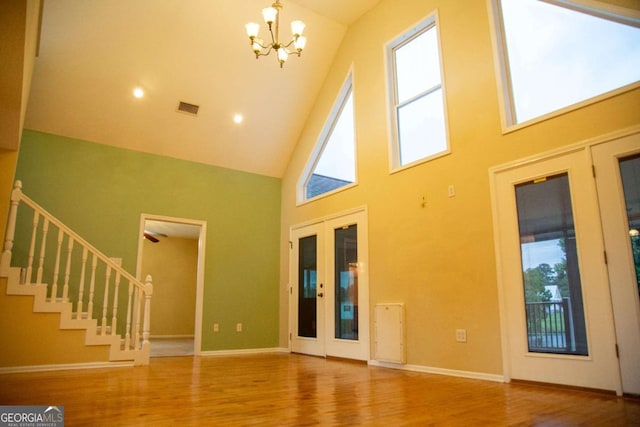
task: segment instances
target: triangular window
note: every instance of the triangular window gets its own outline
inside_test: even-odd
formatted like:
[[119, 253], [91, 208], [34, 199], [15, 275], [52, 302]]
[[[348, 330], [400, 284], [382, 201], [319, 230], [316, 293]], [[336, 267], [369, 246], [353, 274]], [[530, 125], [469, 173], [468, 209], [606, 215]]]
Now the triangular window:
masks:
[[341, 91], [330, 116], [325, 126], [303, 176], [301, 190], [303, 201], [325, 194], [332, 192], [354, 183], [356, 179], [354, 115], [351, 76], [349, 76]]
[[574, 105], [639, 81], [640, 77], [640, 19], [619, 14], [621, 8], [600, 10], [594, 1], [589, 9], [577, 1], [561, 0], [550, 1], [530, 0], [494, 0], [499, 2], [503, 24], [501, 28], [504, 44], [503, 51], [507, 73], [505, 81], [510, 81], [507, 117], [508, 124], [512, 125], [525, 122]]

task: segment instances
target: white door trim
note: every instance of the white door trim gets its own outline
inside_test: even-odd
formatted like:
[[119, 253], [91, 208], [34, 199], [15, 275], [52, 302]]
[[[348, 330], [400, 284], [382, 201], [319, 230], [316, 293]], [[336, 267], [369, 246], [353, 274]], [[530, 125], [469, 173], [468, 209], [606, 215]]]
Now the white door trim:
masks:
[[[203, 305], [204, 283], [204, 271], [206, 255], [206, 246], [207, 222], [200, 220], [173, 217], [142, 213], [140, 220], [140, 225], [138, 235], [138, 249], [137, 256], [136, 277], [141, 280], [142, 270], [143, 246], [145, 222], [146, 220], [169, 222], [199, 226], [200, 230], [198, 240], [198, 255], [197, 264], [196, 287], [195, 328], [194, 326], [194, 354], [198, 355], [202, 354], [202, 327]], [[153, 306], [153, 297], [152, 299], [152, 308]]]

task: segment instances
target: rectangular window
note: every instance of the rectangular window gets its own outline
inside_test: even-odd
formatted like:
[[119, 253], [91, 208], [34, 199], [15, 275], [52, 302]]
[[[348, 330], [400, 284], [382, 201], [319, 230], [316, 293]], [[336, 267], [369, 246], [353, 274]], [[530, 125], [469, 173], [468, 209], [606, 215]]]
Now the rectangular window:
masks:
[[358, 265], [357, 242], [357, 224], [340, 228], [335, 230], [335, 312], [335, 338], [340, 339], [358, 340]]
[[317, 236], [313, 235], [299, 239], [298, 292], [298, 336], [314, 338], [317, 337], [317, 265]]
[[388, 44], [387, 53], [389, 60], [391, 81], [389, 85], [392, 102], [391, 114], [393, 131], [392, 166], [394, 170], [430, 159], [449, 152], [446, 124], [445, 105], [441, 68], [439, 41], [436, 19], [435, 15]]
[[623, 187], [627, 216], [629, 231], [629, 235], [635, 268], [638, 293], [640, 297], [640, 155], [635, 155], [627, 158], [620, 159], [619, 164]]
[[580, 355], [588, 355], [586, 331], [582, 291], [568, 175], [564, 173], [559, 175], [543, 178], [515, 186], [519, 231], [520, 235], [524, 298], [527, 328], [528, 347], [530, 352]]

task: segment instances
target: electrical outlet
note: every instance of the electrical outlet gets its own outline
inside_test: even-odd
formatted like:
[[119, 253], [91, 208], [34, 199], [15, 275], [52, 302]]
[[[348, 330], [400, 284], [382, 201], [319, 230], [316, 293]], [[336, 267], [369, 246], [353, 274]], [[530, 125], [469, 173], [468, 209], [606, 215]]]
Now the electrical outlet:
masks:
[[218, 323], [214, 323], [213, 327], [213, 331], [215, 332], [219, 332], [219, 325]]
[[455, 195], [455, 189], [453, 184], [450, 184], [448, 187], [448, 196], [450, 197], [454, 197]]
[[456, 341], [465, 343], [467, 340], [467, 338], [466, 329], [456, 329]]
[[242, 323], [237, 323], [236, 326], [236, 332], [242, 332]]

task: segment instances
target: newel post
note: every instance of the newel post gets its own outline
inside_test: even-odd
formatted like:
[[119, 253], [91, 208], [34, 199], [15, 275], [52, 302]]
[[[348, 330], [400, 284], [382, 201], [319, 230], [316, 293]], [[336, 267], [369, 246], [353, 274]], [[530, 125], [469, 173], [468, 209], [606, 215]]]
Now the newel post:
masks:
[[145, 297], [144, 306], [143, 334], [143, 348], [145, 345], [149, 345], [150, 325], [150, 311], [151, 297], [153, 293], [153, 288], [152, 279], [151, 275], [147, 275], [146, 278], [144, 292]]
[[22, 191], [22, 182], [18, 180], [14, 183], [14, 188], [11, 194], [11, 200], [3, 250], [0, 260], [0, 276], [7, 277], [9, 272], [11, 261], [13, 244], [14, 240], [18, 205], [21, 199]]

